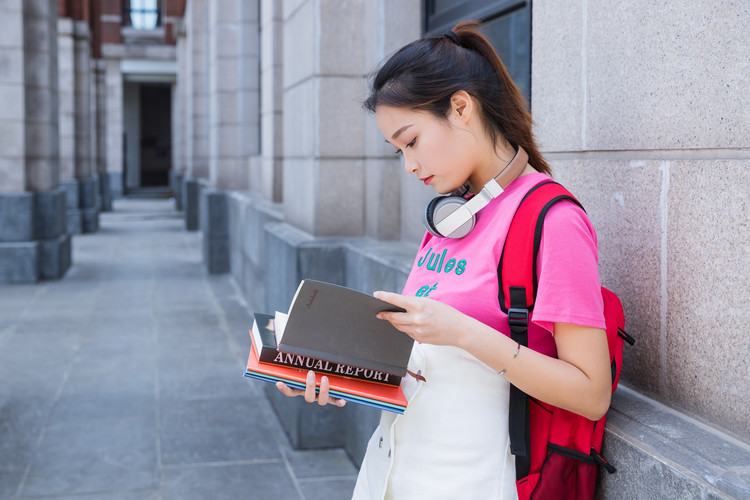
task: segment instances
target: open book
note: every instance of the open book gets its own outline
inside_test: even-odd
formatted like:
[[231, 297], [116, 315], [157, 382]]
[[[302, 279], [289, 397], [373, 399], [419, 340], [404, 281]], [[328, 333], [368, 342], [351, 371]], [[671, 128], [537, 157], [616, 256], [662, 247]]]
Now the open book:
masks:
[[302, 370], [313, 370], [318, 373], [329, 374], [395, 386], [400, 385], [401, 377], [388, 373], [341, 363], [334, 363], [302, 355], [279, 351], [275, 330], [275, 317], [259, 313], [254, 313], [254, 323], [250, 332], [254, 348], [253, 352], [257, 355], [257, 362], [295, 368]]
[[377, 319], [376, 314], [382, 311], [404, 311], [399, 308], [365, 293], [333, 284], [311, 280], [303, 280], [300, 284], [287, 314], [279, 313], [275, 314], [275, 330], [279, 351], [385, 373], [400, 377], [404, 377], [414, 340], [394, 327], [387, 321]]

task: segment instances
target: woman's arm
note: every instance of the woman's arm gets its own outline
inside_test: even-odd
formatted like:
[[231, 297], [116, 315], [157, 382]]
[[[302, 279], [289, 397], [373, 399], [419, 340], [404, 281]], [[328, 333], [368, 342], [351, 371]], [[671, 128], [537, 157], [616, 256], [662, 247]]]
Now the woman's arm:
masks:
[[531, 396], [552, 405], [563, 408], [596, 421], [607, 412], [611, 395], [611, 375], [605, 330], [555, 322], [555, 340], [559, 358], [552, 358], [523, 347], [514, 359], [517, 344], [508, 337], [449, 306], [428, 298], [413, 297], [378, 291], [376, 297], [406, 309], [405, 313], [384, 312], [379, 314], [379, 318], [388, 320], [397, 328], [418, 341], [438, 345], [452, 345], [462, 348], [498, 372], [505, 370], [504, 376], [514, 385]]

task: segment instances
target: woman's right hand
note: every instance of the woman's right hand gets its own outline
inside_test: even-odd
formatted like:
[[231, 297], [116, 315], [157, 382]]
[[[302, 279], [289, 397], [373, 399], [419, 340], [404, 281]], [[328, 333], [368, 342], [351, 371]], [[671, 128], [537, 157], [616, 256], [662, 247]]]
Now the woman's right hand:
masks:
[[346, 400], [331, 397], [329, 394], [329, 382], [328, 377], [322, 376], [318, 394], [316, 394], [315, 372], [309, 371], [306, 378], [306, 386], [305, 390], [291, 388], [282, 382], [277, 382], [276, 387], [285, 395], [289, 397], [304, 396], [305, 400], [311, 403], [317, 401], [320, 406], [324, 406], [330, 404], [342, 407], [346, 404]]

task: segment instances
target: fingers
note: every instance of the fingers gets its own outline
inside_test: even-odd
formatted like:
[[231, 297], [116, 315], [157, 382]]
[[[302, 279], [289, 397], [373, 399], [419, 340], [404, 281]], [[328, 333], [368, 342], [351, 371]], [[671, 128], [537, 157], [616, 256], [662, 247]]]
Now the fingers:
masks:
[[324, 406], [328, 404], [332, 404], [341, 407], [345, 406], [346, 400], [331, 397], [329, 393], [330, 387], [330, 383], [328, 377], [322, 376], [319, 394], [316, 394], [316, 390], [315, 375], [313, 371], [309, 371], [306, 377], [306, 386], [305, 390], [292, 388], [281, 382], [277, 382], [275, 387], [287, 397], [303, 396], [307, 402], [313, 403], [317, 401], [320, 406]]
[[313, 371], [308, 371], [306, 378], [306, 388], [304, 392], [304, 397], [307, 402], [314, 402], [316, 399], [316, 390], [315, 375]]

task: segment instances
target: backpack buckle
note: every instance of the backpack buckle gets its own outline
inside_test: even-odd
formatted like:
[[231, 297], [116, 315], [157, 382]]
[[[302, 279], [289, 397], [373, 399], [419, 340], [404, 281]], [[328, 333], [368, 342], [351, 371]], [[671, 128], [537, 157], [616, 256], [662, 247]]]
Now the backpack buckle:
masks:
[[508, 308], [508, 322], [510, 326], [528, 326], [529, 313], [528, 309], [514, 308]]

